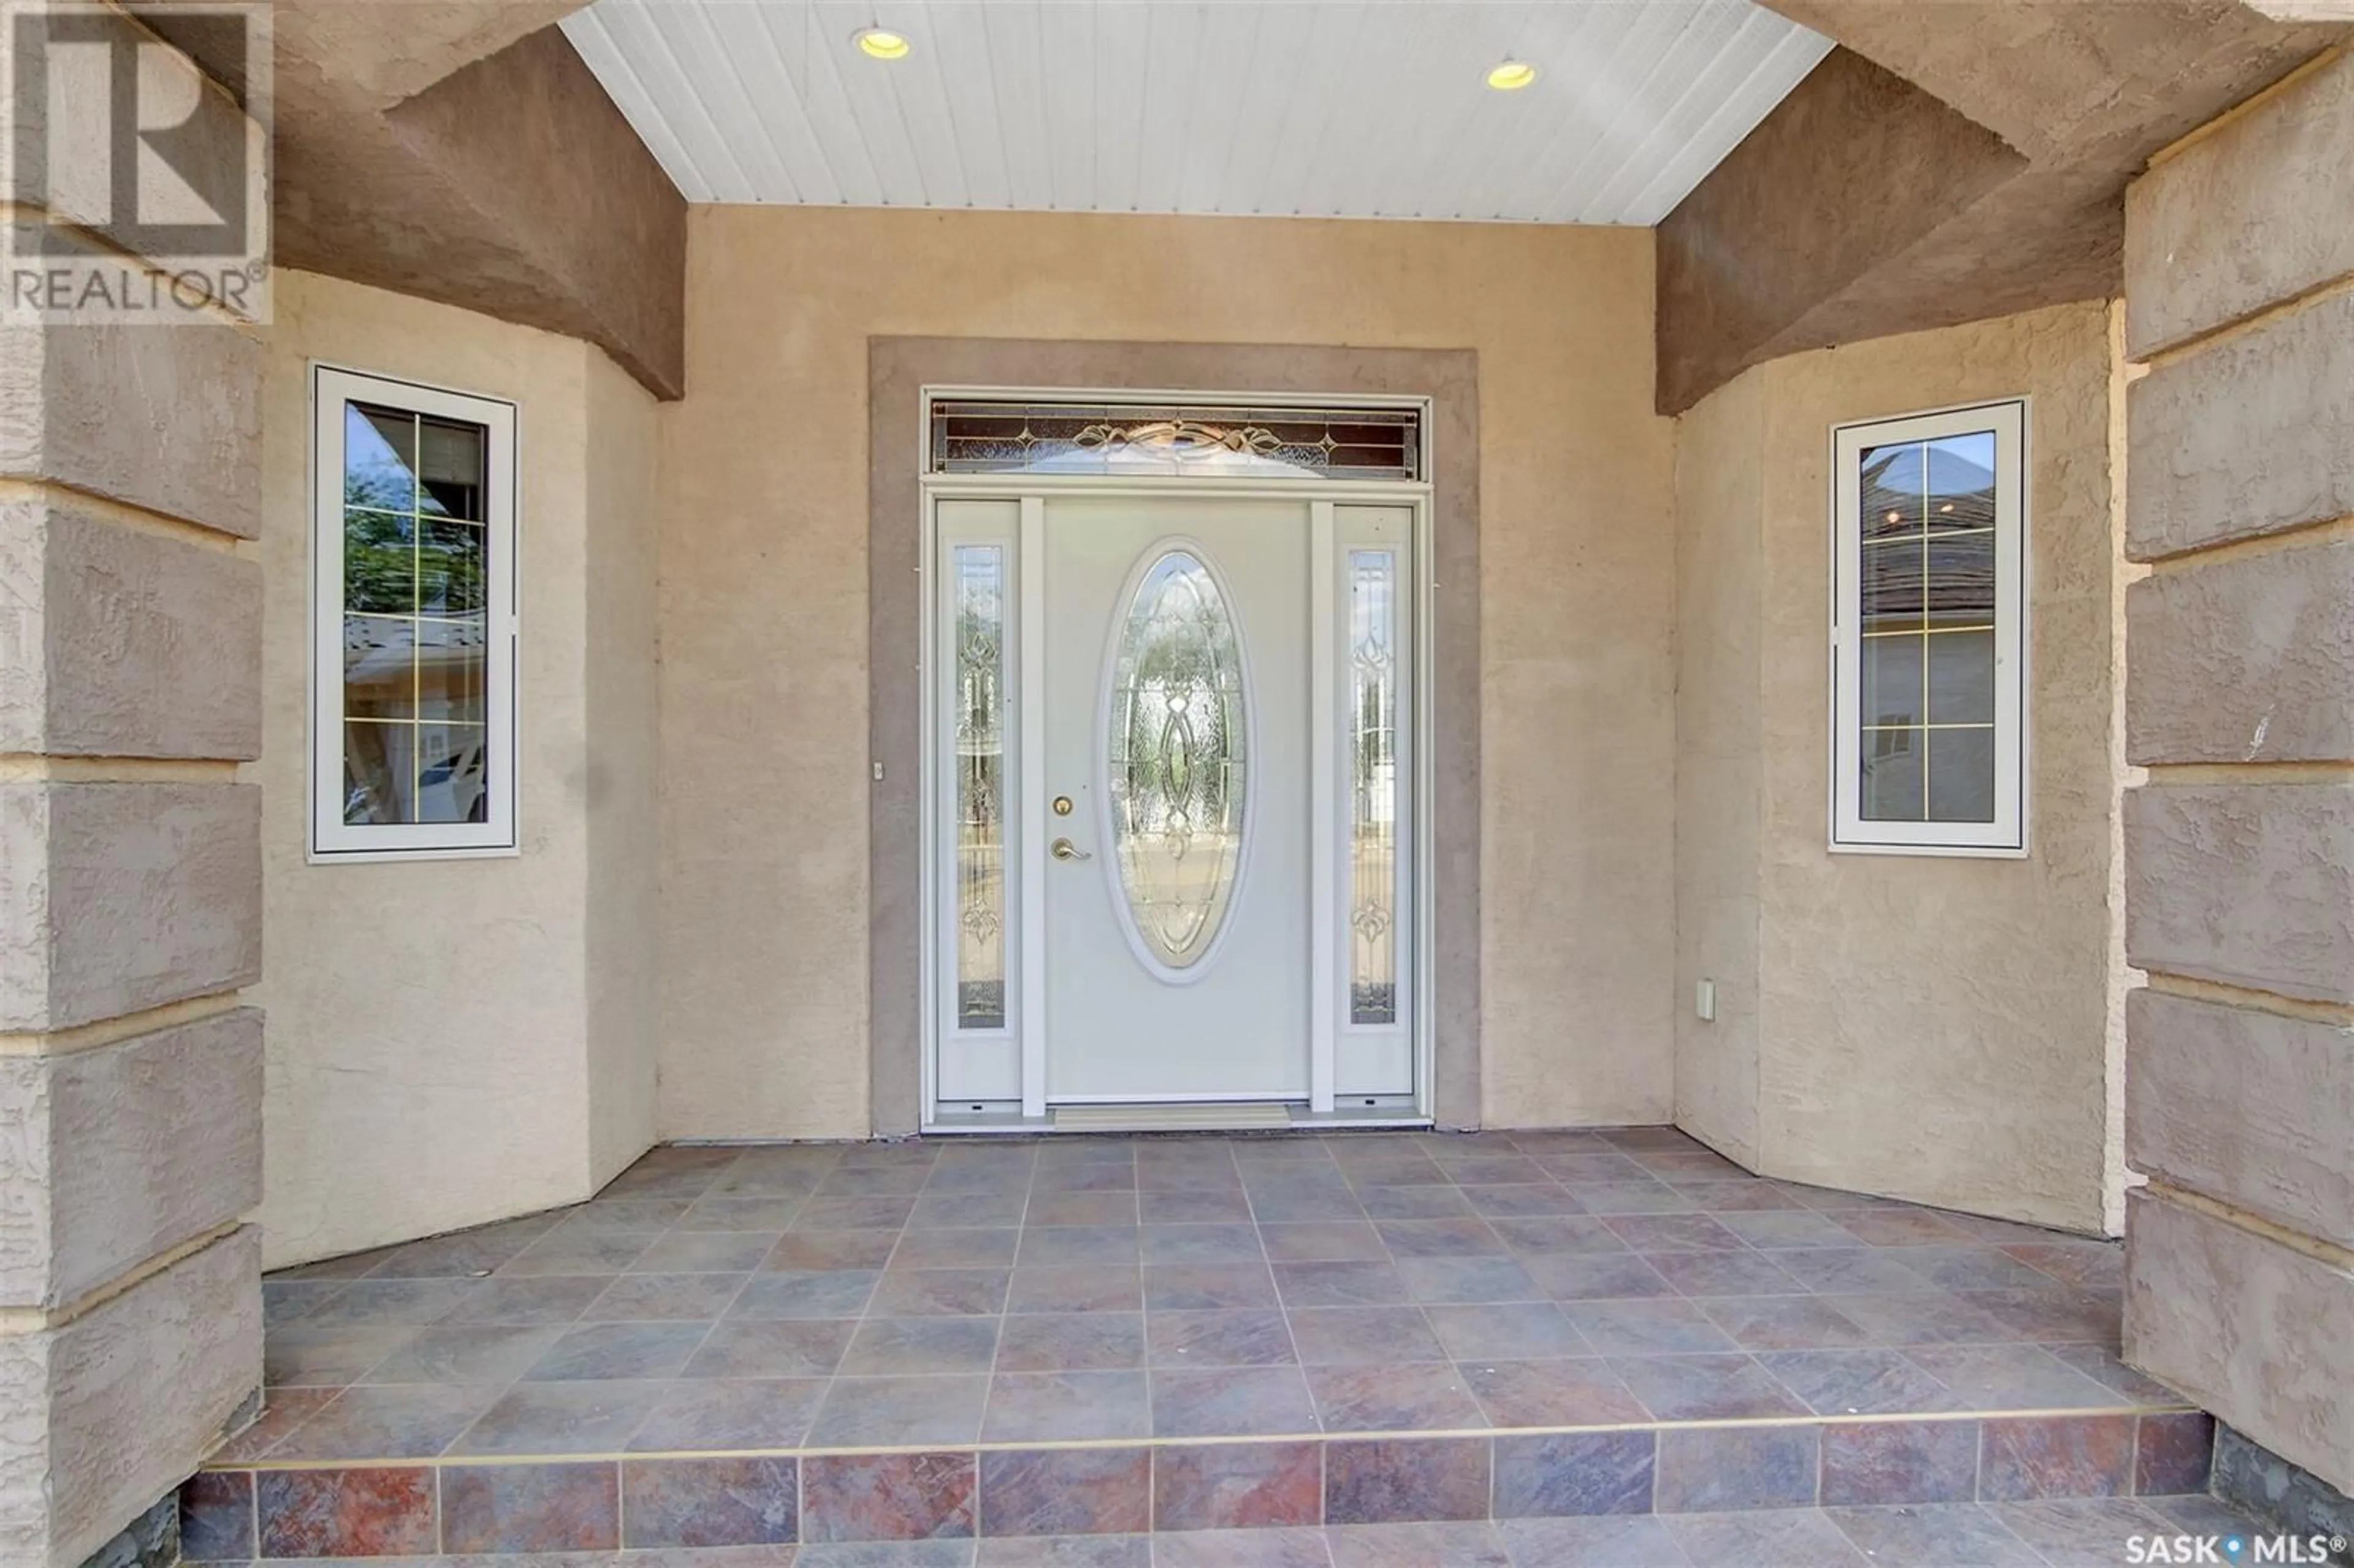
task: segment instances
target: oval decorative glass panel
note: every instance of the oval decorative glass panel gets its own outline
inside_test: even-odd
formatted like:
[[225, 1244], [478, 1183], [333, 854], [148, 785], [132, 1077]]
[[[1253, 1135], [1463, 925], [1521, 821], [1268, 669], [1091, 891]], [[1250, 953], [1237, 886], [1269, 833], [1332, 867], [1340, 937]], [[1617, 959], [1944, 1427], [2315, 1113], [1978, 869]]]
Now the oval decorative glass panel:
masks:
[[1145, 571], [1128, 609], [1113, 654], [1107, 766], [1112, 842], [1127, 916], [1150, 957], [1171, 970], [1190, 969], [1210, 951], [1229, 911], [1242, 863], [1246, 804], [1247, 699], [1235, 622], [1214, 575], [1195, 554], [1174, 548], [1158, 556]]

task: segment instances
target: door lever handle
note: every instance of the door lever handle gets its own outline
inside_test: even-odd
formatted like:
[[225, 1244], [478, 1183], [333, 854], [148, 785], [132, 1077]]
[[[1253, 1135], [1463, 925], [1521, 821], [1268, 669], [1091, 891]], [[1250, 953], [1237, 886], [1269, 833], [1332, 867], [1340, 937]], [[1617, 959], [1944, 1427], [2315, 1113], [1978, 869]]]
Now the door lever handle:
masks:
[[1085, 861], [1092, 858], [1091, 853], [1077, 850], [1070, 838], [1056, 838], [1050, 846], [1050, 854], [1055, 859], [1063, 861]]

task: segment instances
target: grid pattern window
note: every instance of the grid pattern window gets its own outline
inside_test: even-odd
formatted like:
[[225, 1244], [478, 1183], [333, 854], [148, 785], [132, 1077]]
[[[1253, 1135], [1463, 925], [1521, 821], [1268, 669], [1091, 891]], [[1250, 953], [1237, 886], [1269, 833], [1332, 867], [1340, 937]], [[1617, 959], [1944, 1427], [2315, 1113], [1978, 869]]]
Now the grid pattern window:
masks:
[[2025, 404], [2008, 402], [1838, 428], [1834, 432], [1835, 646], [1832, 847], [1841, 849], [2017, 855], [2025, 853], [2024, 603]]
[[514, 853], [516, 842], [514, 726], [515, 407], [511, 403], [322, 366], [314, 370], [313, 671], [312, 854], [315, 860]]

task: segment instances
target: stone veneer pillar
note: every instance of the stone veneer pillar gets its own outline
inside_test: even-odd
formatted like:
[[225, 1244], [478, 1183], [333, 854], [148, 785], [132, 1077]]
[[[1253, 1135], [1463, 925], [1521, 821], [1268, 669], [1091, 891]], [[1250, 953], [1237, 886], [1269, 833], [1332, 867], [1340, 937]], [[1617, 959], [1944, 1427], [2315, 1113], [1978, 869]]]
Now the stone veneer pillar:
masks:
[[2126, 196], [2127, 351], [2150, 367], [2128, 395], [2128, 554], [2154, 567], [2128, 594], [2128, 759], [2150, 769], [2125, 807], [2127, 958], [2150, 981], [2128, 999], [2126, 1158], [2150, 1181], [2128, 1203], [2126, 1355], [2260, 1443], [2343, 1491], [2354, 1484], [2354, 59], [2339, 53], [2160, 157]]
[[236, 778], [260, 741], [260, 570], [240, 547], [259, 528], [261, 345], [249, 327], [223, 324], [0, 328], [0, 1564], [72, 1568], [138, 1520], [172, 1521], [171, 1494], [253, 1403], [261, 1377], [260, 1245], [242, 1217], [260, 1197], [261, 1015], [238, 1000], [260, 972], [261, 919], [259, 790]]

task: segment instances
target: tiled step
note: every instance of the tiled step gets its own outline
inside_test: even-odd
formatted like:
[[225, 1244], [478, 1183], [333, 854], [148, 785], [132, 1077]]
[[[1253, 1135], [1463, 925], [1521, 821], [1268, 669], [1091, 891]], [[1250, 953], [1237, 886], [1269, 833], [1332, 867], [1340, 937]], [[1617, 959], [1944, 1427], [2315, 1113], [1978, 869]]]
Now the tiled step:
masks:
[[851, 1451], [822, 1450], [269, 1464], [203, 1472], [183, 1492], [184, 1553], [190, 1561], [527, 1553], [973, 1538], [984, 1539], [1808, 1509], [2171, 1497], [2205, 1490], [2212, 1424], [2198, 1412], [2122, 1406], [2108, 1410], [1703, 1423], [1449, 1434], [1419, 1433]]

